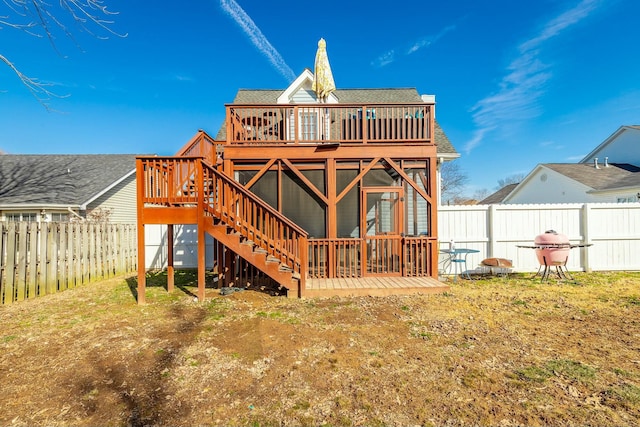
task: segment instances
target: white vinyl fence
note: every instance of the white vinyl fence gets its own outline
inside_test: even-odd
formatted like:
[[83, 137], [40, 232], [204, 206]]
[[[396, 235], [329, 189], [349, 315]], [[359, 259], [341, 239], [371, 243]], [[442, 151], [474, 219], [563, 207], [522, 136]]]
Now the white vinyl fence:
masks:
[[[441, 249], [448, 249], [450, 240], [454, 240], [457, 247], [476, 249], [478, 253], [469, 255], [467, 269], [474, 270], [484, 258], [495, 257], [511, 259], [517, 272], [536, 272], [539, 266], [534, 250], [516, 247], [520, 245], [533, 245], [536, 236], [548, 230], [554, 230], [568, 236], [572, 244], [593, 244], [588, 247], [571, 249], [567, 266], [570, 271], [615, 270], [640, 270], [640, 203], [591, 203], [583, 204], [487, 205], [457, 206], [440, 206], [438, 212], [439, 239]], [[197, 268], [197, 234], [195, 226], [174, 226], [175, 244], [174, 260], [176, 268]], [[158, 225], [145, 225], [146, 257], [145, 264], [147, 268], [156, 269], [166, 268], [166, 226]], [[207, 235], [206, 258], [209, 269], [213, 266], [214, 252], [213, 239]]]
[[554, 230], [567, 236], [572, 244], [592, 244], [588, 247], [571, 249], [567, 265], [569, 271], [640, 270], [640, 203], [578, 203], [574, 204], [542, 204], [528, 205], [512, 204], [496, 205], [440, 206], [438, 212], [438, 222], [440, 249], [449, 248], [450, 240], [454, 240], [456, 247], [464, 247], [479, 250], [479, 253], [469, 255], [467, 266], [470, 270], [475, 269], [483, 259], [491, 257], [507, 258], [513, 261], [515, 271], [528, 272], [538, 270], [539, 266], [534, 249], [518, 248], [518, 245], [533, 245], [536, 236], [548, 230]]

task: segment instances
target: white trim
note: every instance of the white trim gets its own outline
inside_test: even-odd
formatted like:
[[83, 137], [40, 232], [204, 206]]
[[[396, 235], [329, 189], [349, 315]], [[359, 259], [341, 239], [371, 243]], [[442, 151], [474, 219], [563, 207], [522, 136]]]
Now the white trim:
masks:
[[80, 210], [80, 205], [58, 204], [48, 204], [34, 203], [32, 204], [16, 204], [0, 205], [0, 210], [7, 211], [21, 210], [28, 209], [34, 210], [51, 209], [57, 209], [65, 211], [68, 209], [66, 208], [74, 207]]
[[537, 164], [534, 168], [521, 182], [516, 185], [509, 194], [505, 196], [501, 203], [505, 204], [513, 198], [519, 191], [523, 187], [531, 180], [538, 170], [545, 170], [556, 173], [558, 173], [546, 167], [542, 164]]
[[594, 194], [619, 193], [618, 192], [630, 191], [635, 192], [640, 191], [640, 185], [634, 185], [632, 186], [616, 187], [612, 188], [602, 189], [599, 190], [595, 189], [587, 191], [587, 193]]
[[597, 157], [597, 153], [613, 142], [616, 139], [623, 133], [628, 130], [640, 130], [635, 126], [624, 125], [620, 127], [593, 150], [582, 159], [578, 163], [587, 163], [591, 162], [593, 157]]
[[109, 191], [122, 182], [137, 171], [134, 167], [134, 169], [119, 179], [115, 181], [110, 185], [105, 188], [100, 192], [95, 195], [87, 201], [80, 205], [80, 210], [86, 210], [88, 205]]
[[[277, 99], [277, 104], [290, 104], [294, 94], [304, 87], [305, 83], [312, 84], [314, 77], [313, 73], [307, 68], [290, 84], [288, 88], [283, 91], [281, 95]], [[326, 103], [336, 104], [339, 103], [338, 100], [332, 92], [327, 98]]]

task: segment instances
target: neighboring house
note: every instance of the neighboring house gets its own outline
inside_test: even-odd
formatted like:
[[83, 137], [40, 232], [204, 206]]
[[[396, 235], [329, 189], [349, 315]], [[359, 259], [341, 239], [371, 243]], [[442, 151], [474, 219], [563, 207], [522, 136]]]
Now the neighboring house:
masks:
[[564, 203], [609, 202], [615, 203], [640, 201], [640, 126], [622, 126], [578, 163], [557, 163], [539, 164], [513, 189], [500, 202], [497, 195], [491, 199], [497, 201], [484, 201], [480, 203], [526, 204], [531, 203]]
[[611, 163], [625, 163], [640, 166], [640, 126], [636, 125], [626, 126], [622, 126], [580, 161], [580, 163], [594, 163], [596, 160], [601, 164], [606, 162]]
[[136, 200], [135, 155], [130, 154], [104, 155], [32, 155], [2, 154], [0, 158], [0, 219], [5, 221], [16, 220], [45, 222], [56, 221], [82, 220], [92, 216], [114, 223], [136, 223]]
[[579, 163], [581, 164], [549, 163], [551, 164], [540, 164], [505, 198], [503, 203], [573, 203], [596, 202], [634, 202], [639, 200], [637, 196], [640, 191], [640, 168], [629, 164], [616, 164], [608, 163], [601, 165]]
[[[239, 90], [233, 103], [226, 105], [226, 119], [214, 140], [201, 131], [172, 158], [138, 158], [138, 170], [145, 173], [138, 195], [139, 212], [138, 233], [139, 250], [138, 295], [144, 302], [144, 228], [146, 224], [165, 224], [168, 228], [169, 280], [171, 284], [174, 224], [197, 224], [199, 284], [198, 297], [204, 299], [205, 233], [213, 236], [216, 242], [217, 271], [223, 284], [252, 282], [261, 274], [298, 296], [349, 294], [382, 294], [438, 291], [447, 288], [438, 281], [437, 215], [439, 192], [438, 164], [459, 157], [435, 119], [435, 100], [433, 96], [422, 96], [414, 89], [338, 89], [322, 92], [315, 90], [315, 75], [307, 68], [289, 87], [279, 90]], [[394, 278], [395, 282], [379, 282], [380, 277]]]
[[490, 204], [498, 204], [503, 202], [506, 197], [510, 195], [510, 194], [518, 185], [518, 183], [509, 184], [504, 186], [494, 193], [481, 200], [477, 204], [481, 205]]

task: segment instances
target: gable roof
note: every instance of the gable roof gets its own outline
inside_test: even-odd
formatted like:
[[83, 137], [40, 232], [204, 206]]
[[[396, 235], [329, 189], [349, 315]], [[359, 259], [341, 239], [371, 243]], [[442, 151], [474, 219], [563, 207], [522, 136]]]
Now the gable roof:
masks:
[[620, 127], [611, 135], [600, 144], [582, 159], [580, 163], [590, 162], [592, 158], [597, 157], [599, 153], [612, 143], [623, 133], [628, 130], [633, 130], [635, 131], [640, 130], [640, 125], [624, 125]]
[[[278, 97], [277, 102], [279, 104], [283, 104], [290, 103], [292, 98], [297, 91], [308, 89], [309, 91], [313, 91], [314, 75], [309, 69], [305, 69], [289, 86], [286, 90], [282, 91]], [[336, 103], [338, 102], [333, 91], [327, 97], [325, 102], [330, 103]], [[317, 97], [317, 96], [314, 91], [314, 96]]]
[[135, 154], [63, 155], [0, 155], [0, 206], [7, 207], [14, 205], [39, 207], [47, 205], [66, 206], [79, 208], [95, 199], [116, 184], [135, 172]]
[[502, 202], [518, 185], [518, 183], [513, 183], [504, 186], [497, 191], [477, 203], [481, 205], [490, 204], [497, 204]]
[[609, 166], [601, 165], [598, 169], [592, 164], [581, 163], [577, 164], [557, 163], [550, 163], [541, 165], [576, 181], [591, 188], [596, 191], [604, 191], [622, 188], [640, 186], [640, 167], [628, 164], [614, 163], [608, 163]]
[[[424, 101], [415, 88], [383, 88], [375, 89], [336, 89], [332, 94], [342, 103], [423, 103]], [[237, 93], [235, 98], [232, 104], [253, 105], [275, 105], [283, 90], [259, 89], [240, 89]], [[452, 157], [457, 157], [457, 152], [444, 132], [437, 121], [434, 121], [435, 135], [435, 140], [438, 154], [448, 154]], [[217, 134], [215, 140], [226, 140], [226, 128], [224, 122]]]

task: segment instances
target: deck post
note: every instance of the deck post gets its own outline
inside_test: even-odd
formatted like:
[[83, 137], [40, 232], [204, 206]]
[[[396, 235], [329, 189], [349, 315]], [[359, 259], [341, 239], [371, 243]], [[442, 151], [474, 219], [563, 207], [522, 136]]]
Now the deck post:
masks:
[[308, 240], [305, 236], [300, 239], [300, 275], [298, 293], [298, 298], [303, 298], [306, 293], [306, 280], [308, 272], [309, 265], [308, 252]]
[[224, 245], [220, 242], [216, 240], [215, 244], [217, 248], [216, 252], [216, 256], [217, 282], [217, 286], [219, 290], [223, 286], [224, 274], [224, 257], [225, 249]]
[[224, 258], [224, 278], [223, 287], [229, 287], [232, 282], [232, 275], [236, 276], [235, 275], [235, 271], [233, 263], [233, 254], [231, 250], [226, 250]]
[[[329, 158], [326, 162], [326, 192], [328, 200], [327, 207], [327, 236], [331, 239], [337, 238], [337, 205], [336, 184], [337, 180], [336, 175], [336, 162], [335, 158]], [[327, 271], [328, 277], [336, 277], [336, 264], [337, 266], [335, 245], [331, 244], [328, 248], [327, 261]]]
[[145, 304], [146, 279], [145, 258], [145, 236], [144, 225], [139, 221], [137, 229], [137, 241], [138, 263], [137, 286], [137, 300], [138, 304]]
[[174, 224], [168, 224], [167, 227], [167, 292], [173, 292], [174, 288]]
[[145, 304], [146, 273], [145, 250], [145, 231], [143, 215], [143, 211], [144, 203], [143, 199], [145, 192], [144, 183], [145, 185], [144, 167], [141, 159], [136, 159], [136, 175], [137, 197], [137, 252], [138, 262], [137, 285], [137, 300], [138, 304]]
[[[440, 188], [437, 172], [438, 166], [438, 161], [434, 155], [427, 162], [429, 181], [429, 194], [431, 197], [430, 208], [428, 211], [429, 218], [428, 223], [429, 237], [435, 237], [431, 246], [430, 244], [430, 260], [429, 275], [437, 281], [439, 277], [438, 270], [439, 252], [438, 231], [438, 204]], [[434, 132], [434, 126], [432, 122], [430, 125], [430, 132]], [[429, 133], [431, 138], [435, 138], [433, 133]]]
[[204, 195], [204, 181], [202, 159], [197, 162], [197, 167], [196, 171], [197, 177], [196, 181], [197, 183], [196, 189], [197, 193], [197, 210], [198, 214], [197, 221], [197, 249], [198, 271], [198, 300], [203, 303], [205, 296], [205, 273], [206, 267], [205, 244], [205, 231], [204, 222], [206, 218], [205, 216]]

